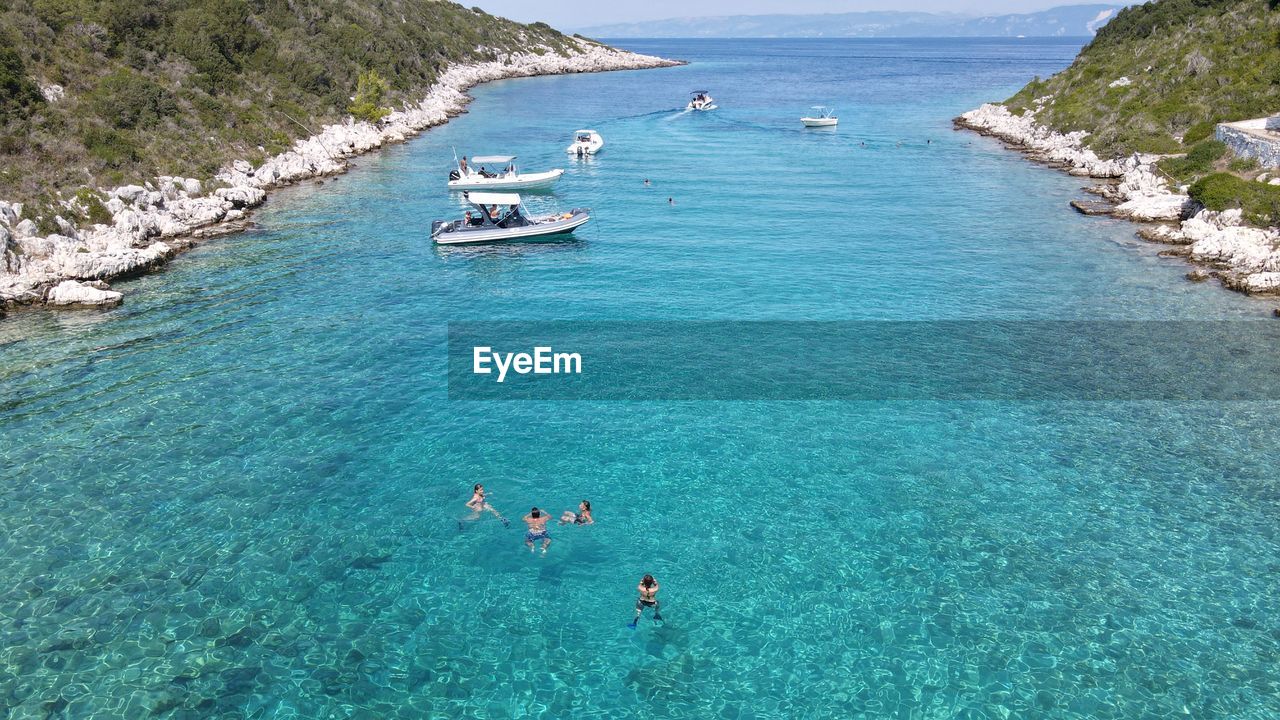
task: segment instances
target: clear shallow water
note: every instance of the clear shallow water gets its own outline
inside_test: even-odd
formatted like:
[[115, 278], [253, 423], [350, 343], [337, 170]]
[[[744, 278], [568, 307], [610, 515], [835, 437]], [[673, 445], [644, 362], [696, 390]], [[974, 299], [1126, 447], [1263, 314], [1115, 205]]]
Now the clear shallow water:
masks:
[[[127, 283], [128, 303], [109, 313], [23, 313], [0, 322], [0, 529], [0, 705], [13, 717], [621, 717], [1275, 717], [1280, 646], [1275, 403], [461, 403], [445, 397], [444, 322], [451, 319], [1260, 318], [1271, 306], [1180, 278], [1187, 268], [1132, 238], [1132, 225], [1078, 216], [1065, 208], [1081, 182], [1037, 167], [983, 139], [949, 130], [952, 115], [1070, 63], [1071, 42], [893, 41], [631, 41], [627, 46], [696, 61], [673, 70], [520, 80], [479, 87], [469, 115], [372, 158], [340, 180], [280, 192], [257, 216], [264, 230], [207, 244], [155, 275]], [[597, 208], [597, 221], [570, 243], [436, 251], [424, 240], [429, 219], [456, 211], [441, 186], [453, 145], [460, 153], [519, 152], [527, 168], [569, 167], [556, 192], [535, 205]], [[589, 496], [599, 522], [591, 528], [556, 528], [548, 557], [529, 557], [517, 531], [493, 522], [457, 525], [471, 482], [488, 484], [495, 506], [514, 519], [534, 503], [558, 512]], [[626, 630], [639, 575], [659, 577], [668, 624]], [[577, 127], [598, 128], [610, 145], [592, 164], [566, 164], [561, 150]], [[803, 133], [795, 118], [816, 102], [839, 107], [842, 126], [833, 133]], [[680, 115], [687, 90], [711, 88], [723, 110]]]

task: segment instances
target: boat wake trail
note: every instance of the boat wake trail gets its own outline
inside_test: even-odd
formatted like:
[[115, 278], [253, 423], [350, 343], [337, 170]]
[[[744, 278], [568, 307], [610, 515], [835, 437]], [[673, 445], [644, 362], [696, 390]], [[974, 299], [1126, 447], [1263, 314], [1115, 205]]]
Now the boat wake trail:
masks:
[[593, 124], [597, 127], [608, 126], [612, 124], [628, 121], [659, 116], [667, 115], [681, 108], [671, 108], [632, 115], [616, 117], [598, 121]]

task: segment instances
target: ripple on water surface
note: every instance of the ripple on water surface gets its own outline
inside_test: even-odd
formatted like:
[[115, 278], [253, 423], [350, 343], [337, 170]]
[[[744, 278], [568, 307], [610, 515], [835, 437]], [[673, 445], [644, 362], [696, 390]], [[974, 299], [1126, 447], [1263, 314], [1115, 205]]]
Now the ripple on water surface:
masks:
[[[949, 127], [950, 116], [1068, 64], [1077, 47], [1065, 41], [639, 42], [637, 48], [698, 61], [674, 70], [499, 82], [479, 89], [469, 115], [373, 158], [339, 181], [281, 192], [258, 216], [265, 229], [201, 246], [160, 273], [128, 283], [128, 303], [111, 313], [19, 315], [0, 324], [0, 468], [0, 706], [12, 717], [326, 718], [330, 717], [1013, 718], [1273, 717], [1280, 715], [1276, 458], [1275, 403], [463, 403], [445, 397], [444, 321], [499, 319], [1201, 318], [1258, 316], [1260, 303], [1178, 279], [1186, 268], [1131, 240], [1132, 227], [1065, 212], [1079, 184]], [[563, 163], [569, 132], [594, 126], [610, 144], [591, 164], [572, 165], [556, 194], [531, 200], [539, 208], [592, 205], [594, 225], [571, 241], [455, 252], [426, 244], [429, 219], [458, 210], [440, 188], [453, 145], [461, 152], [518, 152], [529, 169]], [[591, 498], [597, 525], [559, 528], [546, 558], [525, 551], [521, 531], [490, 518], [459, 523], [470, 483], [485, 482], [495, 506], [513, 520], [535, 503], [556, 513]], [[658, 576], [666, 624], [627, 629], [639, 576]], [[803, 133], [795, 118], [817, 101], [842, 110], [838, 132]], [[703, 116], [663, 111], [706, 84], [723, 108]]]

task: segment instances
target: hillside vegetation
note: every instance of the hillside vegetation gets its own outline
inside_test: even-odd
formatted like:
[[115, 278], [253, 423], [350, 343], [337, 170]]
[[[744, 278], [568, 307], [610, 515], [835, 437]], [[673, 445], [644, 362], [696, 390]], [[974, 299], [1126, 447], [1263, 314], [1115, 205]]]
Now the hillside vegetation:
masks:
[[[1276, 0], [1160, 0], [1126, 8], [1101, 29], [1069, 68], [1046, 80], [1036, 79], [1005, 103], [1016, 112], [1035, 107], [1037, 98], [1052, 96], [1036, 119], [1061, 132], [1084, 130], [1091, 134], [1087, 142], [1103, 156], [1117, 156], [1132, 152], [1179, 153], [1211, 135], [1217, 122], [1263, 116], [1280, 111], [1280, 15]], [[1114, 87], [1110, 84], [1125, 76], [1132, 84]]]
[[311, 128], [352, 112], [373, 120], [401, 99], [418, 99], [449, 62], [496, 59], [497, 53], [541, 46], [564, 53], [566, 37], [544, 24], [522, 25], [453, 3], [428, 0], [8, 0], [0, 5], [0, 199], [26, 201], [33, 209], [85, 186], [112, 186], [161, 174], [208, 177], [231, 158], [258, 159], [282, 151]]

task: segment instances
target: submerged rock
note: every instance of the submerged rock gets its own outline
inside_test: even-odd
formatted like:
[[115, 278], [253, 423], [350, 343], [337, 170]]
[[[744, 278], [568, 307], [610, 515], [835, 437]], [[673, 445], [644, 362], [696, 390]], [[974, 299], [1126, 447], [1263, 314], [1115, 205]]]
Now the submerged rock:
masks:
[[1070, 202], [1071, 207], [1082, 214], [1092, 216], [1112, 214], [1116, 209], [1116, 205], [1112, 203], [1100, 201], [1076, 200]]

